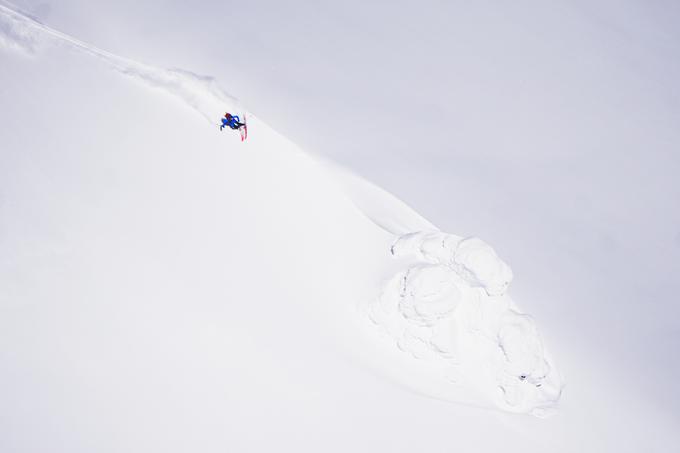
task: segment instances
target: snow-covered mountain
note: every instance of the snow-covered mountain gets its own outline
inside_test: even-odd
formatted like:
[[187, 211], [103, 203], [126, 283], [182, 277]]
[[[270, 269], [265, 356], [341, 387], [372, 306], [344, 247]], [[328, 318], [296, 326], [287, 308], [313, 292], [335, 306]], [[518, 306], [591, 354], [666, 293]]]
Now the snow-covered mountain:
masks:
[[[245, 143], [214, 125], [225, 110], [242, 112], [248, 109], [221, 88], [217, 80], [185, 70], [164, 70], [107, 52], [47, 26], [14, 5], [0, 3], [2, 110], [0, 283], [3, 451], [222, 451], [317, 450], [348, 451], [471, 448], [482, 450], [637, 450], [643, 444], [662, 451], [677, 439], [672, 430], [676, 417], [657, 410], [626, 383], [600, 371], [608, 361], [573, 360], [584, 351], [582, 340], [561, 343], [554, 361], [542, 338], [549, 334], [510, 299], [512, 271], [490, 246], [478, 239], [444, 233], [392, 195], [322, 157], [306, 153], [248, 111], [250, 137]], [[558, 366], [562, 355], [580, 366], [569, 369], [567, 399], [558, 407], [565, 380]], [[551, 415], [542, 421], [495, 411]]]

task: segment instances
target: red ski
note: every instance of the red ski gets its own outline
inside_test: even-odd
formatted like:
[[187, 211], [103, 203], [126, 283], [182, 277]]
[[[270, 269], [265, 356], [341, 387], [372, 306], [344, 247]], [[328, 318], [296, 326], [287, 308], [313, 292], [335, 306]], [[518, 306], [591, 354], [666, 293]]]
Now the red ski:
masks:
[[246, 115], [244, 112], [243, 117], [243, 126], [239, 129], [240, 131], [241, 137], [241, 141], [243, 141], [247, 139], [247, 124]]

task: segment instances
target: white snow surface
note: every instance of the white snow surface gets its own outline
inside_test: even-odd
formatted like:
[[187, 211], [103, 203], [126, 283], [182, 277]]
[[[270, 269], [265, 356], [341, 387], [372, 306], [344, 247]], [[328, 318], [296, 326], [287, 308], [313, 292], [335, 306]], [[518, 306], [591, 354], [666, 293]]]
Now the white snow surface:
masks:
[[[443, 283], [459, 292], [468, 292], [468, 310], [478, 311], [491, 310], [492, 323], [478, 316], [474, 325], [459, 326], [455, 329], [480, 337], [479, 331], [483, 331], [491, 351], [468, 345], [454, 336], [439, 340], [436, 350], [466, 349], [465, 354], [447, 357], [447, 363], [457, 370], [466, 366], [466, 382], [445, 381], [440, 390], [433, 389], [428, 382], [413, 381], [409, 384], [422, 392], [455, 401], [465, 400], [478, 405], [489, 405], [492, 401], [502, 408], [519, 412], [543, 413], [546, 406], [556, 402], [561, 390], [561, 383], [554, 372], [550, 387], [544, 381], [548, 374], [540, 340], [536, 331], [523, 332], [519, 343], [537, 343], [536, 347], [520, 345], [513, 350], [521, 357], [510, 357], [502, 333], [512, 321], [504, 321], [509, 303], [486, 303], [487, 296], [503, 296], [511, 278], [509, 267], [498, 258], [490, 247], [477, 238], [457, 239], [435, 231], [427, 233], [408, 233], [399, 237], [390, 249], [393, 255], [402, 256], [418, 250], [418, 256], [452, 271], [443, 278]], [[34, 56], [41, 46], [58, 45], [102, 60], [117, 71], [175, 96], [210, 120], [219, 117], [220, 107], [233, 111], [237, 104], [219, 89], [211, 78], [198, 76], [179, 70], [163, 70], [115, 56], [62, 34], [8, 7], [0, 6], [4, 14], [3, 27], [9, 49], [20, 49]], [[367, 219], [351, 208], [333, 183], [317, 184], [318, 174], [308, 181], [298, 166], [292, 166], [290, 171], [281, 173], [303, 187], [312, 188], [316, 202], [342, 214], [344, 228], [354, 217], [358, 226], [373, 218], [377, 225], [368, 224], [367, 233], [343, 235], [358, 248], [372, 251], [386, 240], [374, 240], [393, 231], [374, 231], [382, 222], [374, 219], [391, 217], [390, 225], [399, 225], [398, 229], [409, 230], [409, 225], [398, 220], [418, 217], [409, 208], [394, 201], [367, 206], [362, 200], [378, 198], [389, 201], [390, 196], [340, 171], [341, 181], [351, 180], [354, 188], [361, 184], [362, 190], [352, 192], [353, 197], [364, 209]], [[250, 126], [257, 135], [247, 144], [257, 152], [262, 148], [277, 150], [284, 159], [291, 153], [304, 161], [310, 159], [251, 116]], [[393, 298], [399, 307], [393, 314], [408, 324], [413, 323], [423, 330], [445, 329], [454, 322], [453, 309], [438, 315], [437, 323], [424, 323], [404, 310], [405, 291], [413, 286], [412, 278], [398, 294], [392, 295], [389, 283], [380, 299]], [[303, 225], [307, 216], [319, 214], [317, 209], [301, 206], [296, 197], [281, 206]], [[440, 296], [443, 273], [439, 279], [419, 279], [418, 284], [427, 302]], [[523, 383], [535, 388], [550, 389], [548, 398], [528, 392], [508, 397], [508, 387], [520, 387]], [[316, 235], [308, 235], [307, 241], [319, 245], [331, 242], [330, 236], [340, 235], [324, 228]], [[503, 356], [504, 365], [469, 358], [492, 355], [494, 349], [499, 359]], [[407, 361], [408, 367], [421, 368], [420, 361], [429, 358], [415, 353]], [[361, 295], [339, 302], [348, 305], [344, 309], [349, 310], [360, 301], [372, 296]], [[371, 260], [355, 256], [355, 261], [370, 262], [387, 255], [385, 249]], [[7, 255], [9, 263], [16, 262], [25, 251], [19, 249], [18, 256]], [[303, 272], [304, 279], [319, 280], [315, 272]], [[273, 247], [266, 253], [286, 256], [285, 252]], [[485, 381], [479, 376], [489, 372], [499, 375]], [[270, 191], [275, 189], [266, 181], [259, 190]], [[482, 398], [466, 395], [478, 387]], [[374, 281], [380, 281], [378, 271], [368, 268], [364, 272], [378, 276]], [[9, 210], [4, 217], [9, 219], [21, 216]], [[305, 258], [294, 254], [287, 259], [294, 262]], [[441, 371], [433, 378], [442, 380], [447, 377]], [[7, 241], [16, 243], [20, 240], [11, 234]], [[412, 277], [416, 267], [404, 271]], [[380, 368], [381, 357], [375, 357], [374, 362]], [[517, 362], [528, 363], [516, 371]], [[350, 332], [353, 325], [340, 323]], [[357, 284], [351, 280], [346, 285], [353, 288]], [[402, 338], [396, 343], [404, 350]], [[324, 176], [325, 170], [320, 168], [316, 172]], [[279, 278], [286, 278], [286, 272], [280, 272]], [[134, 211], [133, 204], [125, 208]], [[360, 312], [354, 316], [368, 316]], [[419, 313], [421, 306], [414, 306]], [[508, 385], [507, 380], [517, 381]], [[124, 124], [117, 128], [129, 128]]]
[[[514, 274], [493, 248], [478, 238], [445, 234], [394, 196], [325, 158], [309, 155], [248, 111], [249, 140], [241, 144], [236, 134], [220, 133], [215, 124], [224, 111], [246, 112], [245, 106], [222, 89], [214, 78], [179, 69], [161, 69], [104, 51], [45, 25], [37, 18], [4, 1], [0, 2], [1, 101], [0, 226], [0, 399], [0, 450], [7, 451], [257, 451], [286, 450], [365, 451], [472, 448], [476, 451], [639, 451], [642, 445], [660, 452], [677, 442], [676, 415], [657, 408], [612, 373], [599, 373], [607, 361], [585, 361], [567, 374], [576, 376], [576, 397], [560, 406], [565, 381], [543, 338], [546, 333], [507, 293]], [[585, 352], [576, 342], [558, 349], [568, 357]], [[536, 414], [542, 420], [502, 413]]]

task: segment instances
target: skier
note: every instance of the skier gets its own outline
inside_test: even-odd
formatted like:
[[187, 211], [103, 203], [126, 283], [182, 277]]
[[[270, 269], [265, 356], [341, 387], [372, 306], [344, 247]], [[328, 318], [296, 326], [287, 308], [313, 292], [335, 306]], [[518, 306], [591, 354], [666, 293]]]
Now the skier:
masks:
[[232, 115], [227, 112], [221, 120], [222, 124], [219, 129], [221, 130], [225, 127], [229, 127], [234, 130], [238, 130], [246, 124], [241, 122], [240, 123], [240, 119], [238, 115]]

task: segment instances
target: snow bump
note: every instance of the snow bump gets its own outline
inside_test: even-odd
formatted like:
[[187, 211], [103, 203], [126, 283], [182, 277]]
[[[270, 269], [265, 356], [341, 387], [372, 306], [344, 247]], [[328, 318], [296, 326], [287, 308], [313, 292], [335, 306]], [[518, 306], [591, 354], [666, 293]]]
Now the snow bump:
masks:
[[[461, 394], [483, 395], [475, 401], [482, 406], [491, 405], [506, 411], [544, 416], [548, 415], [561, 396], [562, 382], [544, 347], [533, 318], [519, 311], [506, 292], [513, 273], [489, 245], [477, 238], [465, 238], [436, 231], [408, 233], [399, 237], [391, 248], [392, 254], [405, 262], [405, 269], [398, 271], [385, 285], [380, 295], [369, 306], [368, 314], [374, 326], [384, 332], [399, 349], [414, 359], [409, 366], [422, 373], [426, 369], [430, 379], [442, 385], [435, 395], [443, 399], [462, 402]], [[431, 384], [425, 384], [418, 390], [431, 394]], [[446, 389], [446, 385], [459, 388], [458, 393]]]

